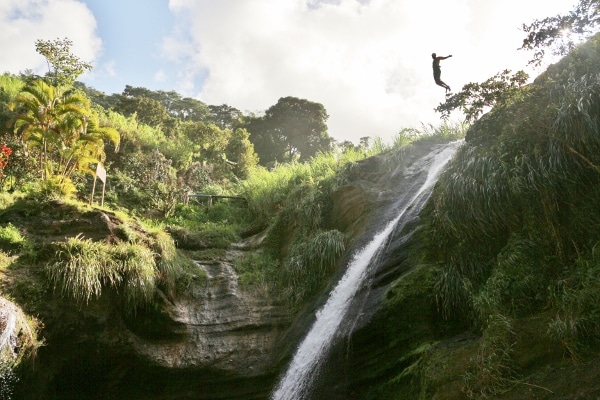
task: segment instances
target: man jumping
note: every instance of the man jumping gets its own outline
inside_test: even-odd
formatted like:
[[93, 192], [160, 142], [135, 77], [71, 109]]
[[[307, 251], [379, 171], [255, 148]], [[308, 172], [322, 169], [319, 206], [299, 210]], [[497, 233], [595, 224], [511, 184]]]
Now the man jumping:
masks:
[[449, 86], [440, 79], [441, 77], [441, 72], [440, 61], [449, 58], [453, 55], [449, 55], [445, 57], [441, 56], [437, 57], [436, 53], [432, 53], [433, 63], [433, 71], [434, 79], [436, 84], [445, 88], [447, 92], [451, 90]]

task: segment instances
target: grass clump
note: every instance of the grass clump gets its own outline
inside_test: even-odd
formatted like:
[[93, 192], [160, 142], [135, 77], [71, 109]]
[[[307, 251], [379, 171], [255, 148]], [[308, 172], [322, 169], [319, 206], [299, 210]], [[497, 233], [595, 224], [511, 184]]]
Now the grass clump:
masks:
[[575, 264], [575, 269], [572, 279], [558, 281], [553, 290], [553, 301], [558, 310], [556, 317], [549, 323], [549, 332], [550, 336], [565, 347], [573, 357], [577, 359], [600, 348], [600, 242], [598, 242], [590, 253], [580, 255]]
[[266, 297], [276, 294], [277, 280], [276, 278], [279, 271], [279, 262], [268, 254], [263, 252], [257, 253], [247, 253], [245, 256], [236, 260], [233, 265], [234, 269], [237, 273], [240, 286], [247, 288], [251, 288], [253, 291]]
[[317, 231], [305, 240], [298, 240], [291, 247], [283, 263], [281, 280], [283, 285], [283, 295], [292, 305], [297, 304], [305, 300], [323, 286], [326, 276], [331, 273], [335, 264], [345, 249], [344, 238], [342, 233], [336, 230], [329, 231]]
[[480, 342], [478, 354], [471, 360], [472, 365], [464, 376], [464, 391], [468, 398], [484, 398], [496, 396], [508, 391], [515, 382], [515, 371], [511, 357], [513, 352], [514, 336], [511, 319], [501, 314], [495, 314], [490, 317]]
[[103, 281], [114, 286], [120, 279], [108, 265], [108, 261], [105, 255], [107, 251], [106, 245], [86, 239], [70, 238], [67, 242], [55, 244], [56, 250], [55, 261], [48, 264], [46, 270], [54, 287], [58, 287], [63, 295], [67, 295], [79, 302], [88, 302], [90, 299], [100, 297]]
[[54, 243], [56, 250], [53, 261], [48, 263], [45, 270], [53, 287], [59, 290], [64, 295], [72, 298], [79, 303], [86, 303], [101, 296], [104, 288], [111, 287], [124, 292], [125, 302], [130, 310], [134, 310], [139, 306], [151, 302], [156, 286], [157, 271], [153, 252], [146, 247], [138, 244], [122, 243], [115, 246], [110, 246], [104, 243], [73, 237], [64, 242]]
[[151, 302], [156, 290], [158, 268], [155, 262], [154, 253], [148, 248], [139, 244], [121, 243], [115, 246], [111, 246], [108, 253], [109, 261], [104, 270], [104, 275], [108, 277], [107, 281], [114, 287], [122, 286], [126, 304], [128, 309], [134, 310], [138, 307]]

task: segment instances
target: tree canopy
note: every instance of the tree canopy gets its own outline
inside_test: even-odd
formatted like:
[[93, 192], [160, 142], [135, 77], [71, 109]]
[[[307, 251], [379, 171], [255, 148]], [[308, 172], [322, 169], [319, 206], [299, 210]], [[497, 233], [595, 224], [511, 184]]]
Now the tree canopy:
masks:
[[251, 118], [246, 126], [250, 134], [250, 140], [255, 144], [255, 149], [259, 156], [261, 164], [265, 165], [274, 162], [287, 162], [295, 160], [307, 160], [318, 153], [330, 150], [332, 145], [332, 138], [328, 135], [326, 122], [329, 116], [322, 104], [294, 97], [283, 97], [266, 111], [264, 116]]
[[35, 44], [37, 52], [45, 57], [48, 63], [49, 69], [48, 76], [52, 84], [56, 86], [71, 86], [81, 74], [92, 69], [92, 65], [79, 59], [78, 57], [72, 54], [70, 50], [73, 43], [69, 38], [50, 40], [37, 40]]
[[580, 0], [574, 9], [570, 12], [564, 15], [558, 15], [540, 20], [536, 20], [529, 24], [523, 24], [523, 31], [528, 34], [523, 41], [521, 49], [530, 50], [534, 51], [533, 57], [530, 61], [531, 64], [539, 65], [546, 54], [546, 49], [551, 49], [551, 53], [555, 55], [564, 55], [579, 42], [591, 36], [597, 32], [600, 25], [600, 0]]

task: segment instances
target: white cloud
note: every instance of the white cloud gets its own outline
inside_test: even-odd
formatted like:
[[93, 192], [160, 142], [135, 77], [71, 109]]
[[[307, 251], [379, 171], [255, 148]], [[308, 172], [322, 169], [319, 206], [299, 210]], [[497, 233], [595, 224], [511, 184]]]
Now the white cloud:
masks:
[[[379, 136], [387, 140], [403, 128], [428, 123], [438, 124], [439, 116], [432, 111], [444, 98], [444, 90], [433, 83], [430, 53], [455, 56], [442, 62], [442, 79], [456, 91], [468, 82], [481, 81], [506, 68], [519, 69], [525, 66], [527, 54], [517, 51], [524, 34], [518, 30], [522, 23], [571, 10], [576, 0], [507, 0], [503, 2], [473, 0], [170, 0], [169, 7], [177, 17], [176, 30], [162, 41], [162, 61], [170, 61], [172, 65], [136, 65], [122, 54], [112, 53], [86, 77], [90, 83], [101, 82], [115, 86], [130, 84], [151, 87], [159, 80], [164, 84], [177, 81], [172, 89], [186, 96], [195, 96], [209, 104], [229, 104], [243, 111], [262, 112], [285, 96], [294, 96], [322, 103], [330, 115], [328, 123], [330, 134], [340, 141], [349, 139], [356, 143], [363, 136]], [[4, 55], [0, 59], [0, 72], [17, 72], [32, 68], [37, 73], [45, 73], [47, 68], [43, 58], [35, 52], [35, 41], [69, 37], [74, 43], [73, 52], [84, 61], [98, 63], [102, 49], [94, 17], [81, 0], [0, 0], [0, 47]], [[114, 72], [125, 65], [139, 70], [138, 76], [153, 82], [126, 82]], [[135, 36], [139, 27], [132, 21], [129, 34]], [[160, 69], [160, 73], [141, 73]]]
[[158, 82], [163, 82], [167, 80], [167, 75], [165, 71], [161, 69], [157, 71], [154, 76], [154, 80]]
[[39, 74], [47, 73], [47, 66], [44, 58], [35, 51], [35, 41], [39, 39], [46, 40], [51, 40], [68, 38], [73, 41], [72, 52], [85, 62], [93, 62], [99, 54], [101, 46], [101, 40], [95, 35], [96, 23], [94, 17], [87, 7], [79, 1], [73, 0], [1, 0], [0, 7], [0, 45], [3, 55], [0, 59], [0, 72], [7, 72], [16, 73], [30, 69]]
[[444, 90], [433, 84], [430, 53], [435, 52], [441, 55], [454, 54], [453, 58], [442, 62], [443, 79], [457, 91], [466, 83], [484, 80], [505, 68], [522, 69], [528, 55], [517, 52], [524, 34], [518, 30], [522, 23], [572, 9], [564, 0], [546, 1], [543, 9], [536, 0], [509, 0], [502, 2], [471, 0], [252, 0], [222, 0], [218, 1], [170, 0], [170, 8], [178, 17], [185, 34], [175, 40], [171, 56], [187, 61], [187, 71], [209, 72], [202, 87], [195, 88], [198, 98], [210, 104], [227, 103], [242, 110], [263, 111], [285, 96], [295, 96], [322, 103], [330, 114], [329, 124], [330, 134], [337, 139], [355, 141], [366, 135], [391, 139], [401, 128], [428, 123], [438, 124], [440, 118], [432, 111], [444, 98]]

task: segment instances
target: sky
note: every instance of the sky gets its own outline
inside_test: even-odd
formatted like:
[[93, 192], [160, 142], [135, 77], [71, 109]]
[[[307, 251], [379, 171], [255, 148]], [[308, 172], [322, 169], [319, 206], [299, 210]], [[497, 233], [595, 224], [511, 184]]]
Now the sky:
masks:
[[45, 59], [35, 51], [35, 41], [68, 38], [74, 42], [71, 52], [94, 67], [79, 78], [84, 84], [108, 94], [121, 93], [126, 85], [154, 90], [176, 91], [184, 97], [192, 97], [211, 105], [227, 104], [247, 113], [261, 114], [283, 97], [292, 96], [323, 104], [329, 115], [327, 123], [330, 135], [338, 141], [350, 140], [356, 144], [365, 136], [390, 142], [401, 129], [440, 125], [440, 115], [433, 109], [444, 101], [445, 91], [433, 82], [430, 53], [454, 56], [442, 62], [442, 79], [456, 92], [469, 82], [481, 82], [505, 69], [516, 70], [525, 69], [533, 78], [543, 71], [527, 69], [527, 61], [532, 55], [519, 49], [525, 36], [521, 24], [571, 11], [578, 0], [191, 0], [0, 0], [0, 72], [17, 73], [30, 70], [43, 75], [48, 69]]

